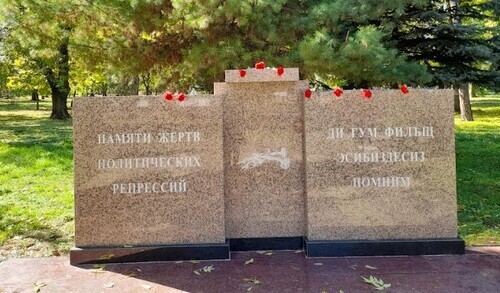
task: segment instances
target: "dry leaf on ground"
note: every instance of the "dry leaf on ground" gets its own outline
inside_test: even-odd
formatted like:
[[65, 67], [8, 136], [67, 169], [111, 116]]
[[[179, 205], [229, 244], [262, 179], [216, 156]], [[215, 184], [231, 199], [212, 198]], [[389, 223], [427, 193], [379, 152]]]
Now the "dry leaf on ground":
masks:
[[115, 284], [114, 282], [110, 282], [106, 284], [104, 284], [105, 289], [106, 288], [113, 288]]
[[245, 281], [245, 282], [257, 285], [260, 285], [261, 283], [262, 282], [254, 278], [253, 279], [251, 278], [244, 278], [243, 281]]

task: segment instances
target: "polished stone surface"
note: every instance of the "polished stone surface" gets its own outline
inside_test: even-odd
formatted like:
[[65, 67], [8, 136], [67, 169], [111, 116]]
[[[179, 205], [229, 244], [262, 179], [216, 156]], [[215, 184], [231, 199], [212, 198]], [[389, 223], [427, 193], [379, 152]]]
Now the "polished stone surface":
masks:
[[[187, 96], [185, 101], [166, 101], [159, 96], [74, 98], [74, 150], [75, 172], [75, 247], [85, 247], [133, 246], [205, 243], [225, 243], [222, 148], [222, 110], [221, 99], [210, 95]], [[132, 132], [133, 136], [120, 136]]]
[[305, 230], [303, 148], [303, 117], [302, 100], [308, 83], [304, 81], [285, 81], [281, 82], [237, 82], [215, 83], [214, 94], [224, 96], [224, 154], [225, 178], [226, 234], [227, 238], [289, 237], [304, 236]]
[[[82, 268], [70, 266], [67, 257], [11, 259], [0, 264], [0, 292], [33, 292], [35, 283], [43, 283], [40, 292], [200, 292], [309, 292], [313, 293], [326, 292], [375, 292], [373, 286], [364, 282], [362, 277], [373, 276], [391, 285], [387, 292], [463, 293], [476, 292], [497, 292], [500, 285], [500, 247], [477, 247], [469, 249], [470, 253], [463, 255], [385, 257], [347, 257], [306, 259], [301, 251], [259, 252], [232, 253], [232, 261], [202, 261], [198, 263], [186, 262], [127, 264], [106, 265], [102, 269], [89, 266]], [[205, 266], [213, 266], [213, 271], [208, 273], [202, 271]], [[252, 258], [254, 263], [245, 265]]]
[[243, 69], [245, 72], [244, 76], [241, 76], [240, 70], [225, 70], [225, 82], [270, 82], [293, 81], [299, 81], [299, 68], [284, 68], [283, 75], [278, 75], [277, 68], [269, 68], [261, 69], [249, 68], [247, 69]]
[[305, 100], [305, 152], [307, 188], [307, 237], [311, 240], [399, 239], [440, 238], [453, 238], [457, 236], [457, 217], [455, 171], [455, 153], [453, 115], [453, 90], [428, 90], [410, 89], [410, 93], [405, 95], [398, 90], [374, 90], [372, 99], [364, 99], [360, 90], [346, 91], [341, 98], [336, 98], [332, 92], [314, 93], [310, 100]]

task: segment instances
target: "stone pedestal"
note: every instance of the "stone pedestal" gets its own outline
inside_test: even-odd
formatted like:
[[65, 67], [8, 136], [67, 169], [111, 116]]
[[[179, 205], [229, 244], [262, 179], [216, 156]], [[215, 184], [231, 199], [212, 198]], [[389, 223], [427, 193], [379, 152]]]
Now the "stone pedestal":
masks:
[[[139, 97], [110, 97], [78, 98], [74, 99], [74, 150], [75, 172], [75, 246], [79, 248], [72, 251], [72, 260], [79, 263], [92, 261], [92, 257], [84, 257], [85, 250], [90, 251], [89, 255], [110, 255], [123, 257], [129, 254], [148, 254], [151, 260], [152, 247], [165, 251], [173, 249], [178, 252], [184, 246], [186, 252], [178, 253], [178, 258], [187, 255], [189, 251], [199, 251], [191, 256], [203, 260], [204, 255], [196, 245], [202, 245], [208, 258], [229, 258], [229, 250], [225, 240], [224, 201], [224, 179], [222, 159], [222, 110], [221, 99], [213, 96], [188, 97], [185, 101], [165, 101], [160, 95]], [[212, 243], [218, 253], [209, 253]], [[149, 247], [138, 251], [138, 247]]]
[[[453, 92], [449, 90], [415, 90], [406, 95], [397, 90], [375, 90], [371, 99], [364, 99], [360, 91], [346, 91], [339, 100], [330, 92], [320, 93], [305, 101], [305, 141], [307, 220], [307, 245], [314, 256], [325, 256], [338, 255], [338, 249], [344, 245], [344, 256], [351, 250], [355, 254], [357, 244], [364, 246], [366, 251], [374, 250], [366, 247], [377, 247], [383, 240], [393, 244], [401, 240], [417, 240], [413, 245], [428, 246], [435, 239], [458, 241], [463, 249], [463, 241], [457, 239], [457, 223], [453, 110]], [[427, 249], [408, 249], [406, 253], [403, 244], [398, 254], [430, 253]], [[344, 241], [351, 241], [348, 246]]]
[[372, 98], [366, 100], [360, 90], [347, 91], [338, 99], [331, 91], [315, 93], [308, 99], [304, 97], [309, 82], [299, 80], [298, 68], [286, 68], [281, 76], [276, 69], [227, 70], [225, 82], [214, 84], [214, 95], [187, 96], [186, 101], [168, 100], [155, 96], [75, 98], [74, 106], [75, 214], [75, 247], [71, 252], [71, 264], [229, 258], [229, 251], [256, 250], [305, 249], [308, 257], [359, 255], [441, 254], [464, 252], [464, 242], [457, 237], [457, 223], [453, 110], [453, 91], [412, 89], [408, 95], [398, 90], [374, 90]]
[[231, 239], [232, 249], [249, 249], [294, 248], [302, 246], [301, 239], [305, 231], [305, 220], [302, 139], [303, 116], [302, 101], [307, 82], [299, 81], [297, 68], [288, 68], [282, 76], [278, 76], [275, 70], [271, 69], [258, 70], [249, 68], [245, 77], [241, 77], [237, 70], [226, 70], [226, 83], [215, 83], [214, 91], [215, 95], [222, 95], [224, 100], [224, 152], [226, 205], [226, 236]]

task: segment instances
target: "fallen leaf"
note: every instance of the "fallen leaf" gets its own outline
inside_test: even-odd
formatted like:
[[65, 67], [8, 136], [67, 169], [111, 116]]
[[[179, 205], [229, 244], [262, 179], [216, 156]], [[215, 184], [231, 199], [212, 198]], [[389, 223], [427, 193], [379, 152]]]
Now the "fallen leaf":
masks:
[[365, 265], [365, 268], [375, 270], [378, 268], [373, 266], [367, 265]]
[[247, 291], [251, 291], [253, 287], [249, 287], [247, 290]]
[[97, 274], [101, 274], [107, 272], [102, 269], [104, 268], [100, 268], [98, 269], [94, 269], [88, 270], [91, 272], [97, 275]]
[[271, 256], [275, 253], [271, 251], [270, 252], [266, 252], [265, 255], [267, 256]]
[[344, 291], [343, 290], [339, 290], [339, 293], [344, 293]]
[[199, 271], [199, 268], [198, 270], [194, 270], [193, 273], [199, 275], [201, 275]]
[[35, 293], [39, 293], [41, 290], [41, 288], [47, 286], [47, 284], [42, 282], [37, 281], [37, 282], [34, 283], [34, 291]]
[[137, 274], [133, 272], [127, 275], [129, 277], [133, 277], [137, 276]]
[[385, 284], [383, 280], [382, 279], [378, 279], [375, 277], [371, 276], [368, 278], [361, 276], [363, 280], [367, 283], [372, 285], [376, 290], [383, 290], [390, 287], [392, 285], [390, 284]]
[[322, 263], [314, 263], [315, 266], [321, 266], [324, 264]]
[[323, 293], [328, 293], [326, 289], [324, 289], [320, 292]]
[[123, 245], [124, 248], [131, 248], [135, 246], [132, 245]]
[[256, 279], [245, 278], [242, 280], [248, 283], [251, 283], [256, 285], [260, 285], [261, 283], [262, 282]]
[[296, 254], [301, 253], [304, 251], [302, 250], [297, 250], [293, 253], [298, 253]]
[[208, 265], [210, 266], [206, 266], [202, 268], [205, 273], [210, 273], [214, 270], [216, 269], [212, 266], [214, 265]]
[[183, 261], [175, 261], [175, 264], [179, 264], [183, 263]]
[[138, 272], [142, 272], [142, 270], [138, 268], [136, 269]]
[[152, 286], [148, 285], [141, 285], [141, 287], [148, 290], [152, 289]]
[[357, 265], [352, 265], [348, 267], [352, 268], [350, 269], [356, 270]]
[[245, 262], [244, 264], [247, 265], [254, 263], [254, 259], [252, 258], [246, 261]]
[[194, 264], [198, 264], [201, 262], [197, 260], [191, 260], [190, 262]]
[[115, 284], [114, 282], [110, 282], [106, 284], [103, 286], [106, 288], [113, 288]]
[[105, 255], [102, 255], [100, 258], [100, 260], [108, 260], [112, 259], [116, 257], [114, 254], [109, 254]]
[[96, 269], [101, 269], [105, 268], [106, 265], [104, 264], [93, 264], [92, 267]]

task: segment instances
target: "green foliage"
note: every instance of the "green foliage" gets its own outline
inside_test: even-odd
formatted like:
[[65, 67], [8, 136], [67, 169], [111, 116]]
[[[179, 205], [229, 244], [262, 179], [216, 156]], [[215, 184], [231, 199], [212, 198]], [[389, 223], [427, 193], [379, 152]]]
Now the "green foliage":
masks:
[[440, 1], [429, 1], [423, 6], [408, 6], [404, 14], [397, 17], [390, 15], [383, 18], [382, 22], [391, 22], [395, 24], [395, 28], [391, 33], [391, 37], [397, 44], [397, 48], [408, 55], [411, 60], [422, 62], [426, 65], [433, 76], [432, 85], [449, 86], [469, 82], [494, 89], [500, 84], [500, 73], [499, 69], [500, 53], [500, 40], [498, 36], [498, 16], [500, 12], [497, 0], [487, 0], [483, 1], [462, 1], [459, 7], [450, 7]]
[[412, 82], [421, 83], [426, 81], [428, 77], [423, 67], [413, 63], [408, 63], [405, 56], [399, 55], [396, 49], [389, 49], [385, 47], [382, 39], [383, 33], [372, 26], [367, 26], [359, 29], [353, 36], [347, 36], [344, 42], [329, 38], [326, 34], [318, 32], [315, 37], [306, 39], [301, 45], [301, 53], [305, 61], [306, 67], [313, 68], [315, 74], [322, 76], [332, 73], [342, 79], [348, 80], [352, 86], [365, 87], [372, 85], [390, 85], [396, 83], [408, 83]]
[[40, 95], [48, 95], [50, 92], [42, 72], [32, 60], [27, 59], [22, 56], [18, 56], [15, 60], [11, 60], [9, 65], [11, 69], [7, 78], [6, 88], [9, 93], [15, 96], [21, 96], [30, 95], [34, 90], [38, 91]]
[[118, 69], [133, 74], [158, 73], [169, 86], [185, 91], [193, 84], [209, 90], [214, 81], [223, 81], [224, 69], [248, 67], [264, 59], [269, 66], [299, 66], [306, 77], [312, 78], [316, 75], [325, 78], [332, 74], [354, 85], [387, 85], [412, 81], [421, 82], [428, 80], [424, 67], [407, 61], [405, 55], [401, 55], [387, 38], [391, 28], [390, 24], [382, 26], [373, 23], [381, 16], [389, 13], [401, 15], [406, 5], [425, 2], [420, 0], [390, 1], [275, 1], [270, 0], [224, 1], [220, 0], [194, 1], [98, 1], [93, 3], [107, 12], [109, 22], [96, 29], [98, 38], [90, 40], [107, 48], [107, 59]]
[[[98, 0], [94, 1], [76, 0], [22, 1], [0, 0], [0, 11], [9, 29], [6, 41], [25, 57], [51, 69], [58, 76], [61, 41], [68, 40], [72, 59], [70, 76], [72, 89], [81, 94], [98, 94], [135, 92], [138, 77], [143, 91], [188, 90], [193, 87], [211, 91], [213, 81], [223, 81], [225, 69], [249, 67], [262, 59], [270, 66], [300, 67], [303, 77], [320, 80], [328, 84], [341, 84], [348, 87], [393, 86], [403, 83], [415, 85], [427, 84], [445, 86], [458, 82], [471, 82], [488, 87], [498, 84], [498, 6], [493, 5], [499, 0], [472, 1], [464, 0], [459, 11], [443, 7], [444, 1], [416, 0], [391, 1], [361, 0], [277, 0], [187, 0]], [[454, 16], [461, 18], [462, 25], [450, 23]], [[127, 88], [132, 81], [134, 91]]]

